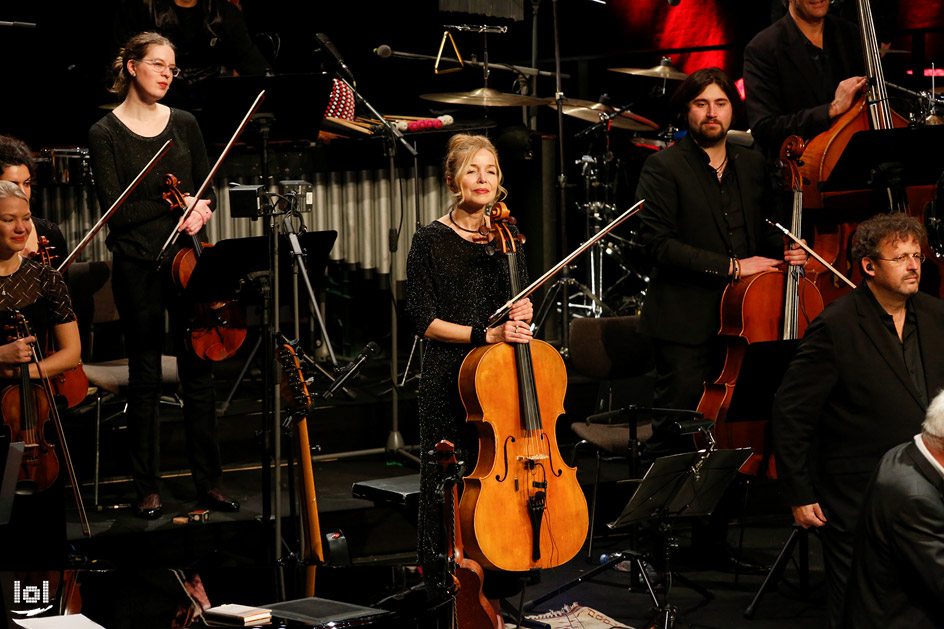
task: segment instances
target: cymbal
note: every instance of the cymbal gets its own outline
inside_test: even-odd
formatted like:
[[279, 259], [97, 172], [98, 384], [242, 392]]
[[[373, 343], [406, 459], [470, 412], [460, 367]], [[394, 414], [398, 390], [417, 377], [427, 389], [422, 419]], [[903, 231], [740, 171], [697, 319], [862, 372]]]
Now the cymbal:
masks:
[[644, 76], [663, 79], [674, 80], [683, 80], [689, 76], [670, 65], [660, 65], [649, 68], [610, 68], [611, 71], [639, 76]]
[[467, 92], [459, 92], [424, 94], [419, 97], [426, 100], [454, 104], [482, 106], [523, 106], [542, 105], [547, 103], [547, 99], [515, 94], [502, 93], [490, 88], [481, 88]]
[[[600, 122], [600, 114], [610, 114], [618, 110], [614, 107], [604, 104], [591, 101], [576, 99], [563, 99], [563, 114], [591, 122]], [[642, 131], [659, 130], [659, 125], [652, 121], [629, 111], [625, 111], [611, 120], [612, 126], [621, 129]], [[557, 110], [557, 101], [548, 104], [553, 109]]]

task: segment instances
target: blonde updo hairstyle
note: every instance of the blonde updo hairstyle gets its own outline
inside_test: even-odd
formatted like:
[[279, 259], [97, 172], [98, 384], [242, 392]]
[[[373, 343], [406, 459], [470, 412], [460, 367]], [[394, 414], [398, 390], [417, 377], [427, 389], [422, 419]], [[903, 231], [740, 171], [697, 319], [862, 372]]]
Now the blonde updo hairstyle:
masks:
[[143, 60], [151, 46], [165, 45], [176, 51], [175, 47], [169, 39], [156, 32], [150, 31], [140, 33], [129, 39], [112, 63], [112, 69], [114, 76], [114, 82], [108, 91], [117, 94], [123, 98], [127, 95], [133, 77], [128, 70], [128, 62]]
[[484, 135], [456, 134], [451, 137], [448, 143], [447, 154], [444, 163], [444, 172], [448, 186], [452, 194], [450, 208], [454, 208], [462, 201], [462, 194], [461, 187], [457, 180], [466, 170], [477, 152], [481, 149], [485, 149], [492, 153], [495, 159], [499, 184], [499, 188], [494, 203], [503, 200], [507, 195], [506, 189], [501, 185], [503, 177], [496, 149], [492, 142]]

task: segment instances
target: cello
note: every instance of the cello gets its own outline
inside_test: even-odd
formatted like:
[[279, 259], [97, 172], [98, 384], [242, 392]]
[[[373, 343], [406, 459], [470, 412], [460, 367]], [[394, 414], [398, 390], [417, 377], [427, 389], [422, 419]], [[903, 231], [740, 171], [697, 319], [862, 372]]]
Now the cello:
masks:
[[[465, 478], [458, 516], [467, 554], [484, 567], [507, 571], [521, 571], [558, 566], [570, 560], [581, 549], [588, 530], [587, 502], [576, 478], [576, 469], [563, 463], [556, 441], [556, 419], [562, 414], [567, 372], [559, 352], [546, 342], [534, 340], [526, 344], [497, 343], [474, 348], [460, 366], [459, 389], [468, 419], [478, 430], [479, 456], [473, 472]], [[509, 269], [512, 294], [520, 293], [516, 257], [518, 240], [508, 227], [509, 211], [500, 201], [488, 213]]]
[[[862, 280], [861, 270], [851, 264], [851, 240], [858, 222], [842, 222], [839, 211], [869, 207], [873, 199], [874, 190], [835, 192], [820, 191], [820, 185], [827, 181], [853, 135], [861, 131], [908, 127], [908, 121], [890, 108], [881, 62], [881, 53], [868, 0], [856, 0], [867, 81], [866, 91], [850, 109], [836, 120], [828, 130], [808, 141], [800, 169], [803, 179], [804, 208], [831, 210], [834, 217], [828, 222], [818, 219], [814, 224], [814, 250], [857, 284]], [[921, 220], [925, 206], [934, 199], [935, 186], [913, 186], [906, 189], [894, 181], [894, 173], [883, 186], [886, 199], [884, 205], [888, 210], [909, 213], [915, 208], [916, 217]], [[847, 286], [818, 261], [812, 259], [808, 270], [827, 303], [847, 292]], [[922, 289], [939, 297], [944, 289], [944, 274], [938, 273], [941, 283], [934, 287], [923, 281]], [[929, 248], [925, 253], [929, 259], [936, 260], [934, 253]]]
[[[724, 366], [720, 376], [712, 383], [707, 383], [696, 411], [715, 421], [714, 438], [719, 448], [728, 449], [750, 447], [754, 452], [739, 470], [743, 473], [777, 478], [768, 440], [768, 422], [764, 420], [727, 422], [726, 417], [748, 343], [799, 339], [807, 326], [824, 308], [823, 299], [815, 284], [804, 276], [802, 266], [790, 265], [786, 271], [767, 271], [744, 278], [727, 286], [722, 297], [720, 334], [726, 345]], [[793, 191], [792, 232], [798, 234], [802, 220], [803, 191], [798, 162], [804, 150], [803, 140], [797, 136], [789, 136], [782, 145], [780, 155], [787, 181]]]

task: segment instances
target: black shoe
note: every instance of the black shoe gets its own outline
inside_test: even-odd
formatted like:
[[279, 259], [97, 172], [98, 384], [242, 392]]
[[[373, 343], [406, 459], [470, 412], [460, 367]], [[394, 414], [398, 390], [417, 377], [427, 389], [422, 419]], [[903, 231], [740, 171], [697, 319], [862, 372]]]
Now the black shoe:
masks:
[[136, 510], [137, 516], [149, 520], [154, 520], [160, 518], [162, 514], [162, 506], [159, 494], [153, 493], [147, 495], [138, 502]]
[[724, 549], [723, 551], [712, 556], [706, 563], [706, 568], [726, 572], [745, 574], [763, 574], [767, 572], [768, 568], [762, 565], [753, 563], [739, 556], [729, 549]]
[[200, 505], [216, 510], [226, 512], [238, 512], [240, 509], [240, 504], [235, 500], [225, 495], [218, 489], [211, 489], [202, 495], [199, 501]]

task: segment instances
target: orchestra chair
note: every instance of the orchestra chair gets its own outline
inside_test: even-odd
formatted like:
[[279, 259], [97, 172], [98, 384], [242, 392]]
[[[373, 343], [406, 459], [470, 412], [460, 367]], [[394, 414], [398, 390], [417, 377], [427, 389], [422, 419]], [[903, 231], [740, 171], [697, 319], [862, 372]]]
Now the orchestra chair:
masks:
[[[119, 317], [114, 301], [111, 284], [111, 261], [75, 262], [68, 269], [67, 282], [83, 340], [83, 368], [89, 381], [88, 398], [94, 397], [92, 404], [76, 409], [77, 414], [95, 409], [93, 489], [93, 502], [97, 508], [101, 506], [99, 502], [101, 447], [101, 431], [103, 425], [112, 425], [124, 416], [127, 410], [127, 404], [124, 395], [129, 382], [128, 358], [122, 358], [100, 362], [91, 362], [94, 357], [96, 327], [108, 324], [117, 324]], [[175, 356], [162, 355], [162, 380], [163, 386], [161, 402], [179, 406], [183, 406], [177, 395], [179, 381]], [[120, 404], [120, 410], [106, 417], [102, 417], [104, 405], [113, 402]]]
[[[570, 364], [573, 371], [600, 383], [596, 407], [596, 417], [606, 416], [608, 411], [612, 411], [614, 395], [613, 382], [620, 379], [642, 376], [654, 367], [650, 339], [639, 332], [639, 317], [634, 315], [599, 318], [580, 318], [572, 320], [570, 328]], [[571, 424], [571, 429], [581, 440], [574, 446], [573, 455], [575, 459], [578, 447], [591, 445], [595, 450], [596, 462], [590, 510], [588, 561], [595, 562], [592, 546], [602, 460], [626, 458], [629, 463], [629, 478], [638, 478], [638, 455], [641, 447], [652, 435], [651, 418], [639, 419], [629, 408], [611, 416], [622, 423], [598, 423], [579, 421]]]

